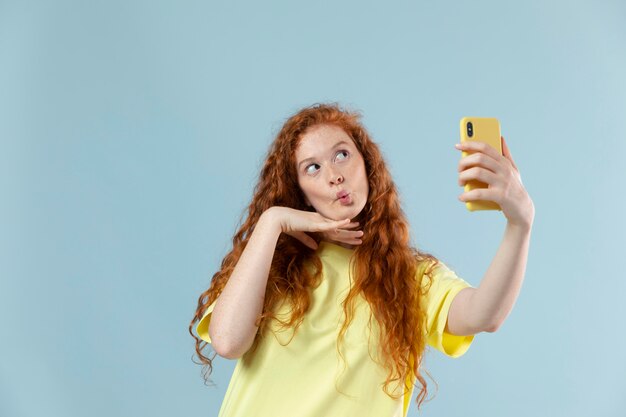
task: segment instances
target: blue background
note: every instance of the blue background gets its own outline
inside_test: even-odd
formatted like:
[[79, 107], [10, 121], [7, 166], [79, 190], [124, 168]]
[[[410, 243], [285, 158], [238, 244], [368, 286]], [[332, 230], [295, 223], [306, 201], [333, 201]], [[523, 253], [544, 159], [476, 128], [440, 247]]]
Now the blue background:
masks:
[[[441, 259], [477, 287], [501, 242], [506, 221], [501, 212], [469, 212], [457, 197], [463, 190], [457, 184], [459, 121], [462, 116], [498, 116], [503, 132], [536, 210], [524, 286], [512, 313], [497, 333], [480, 333], [465, 356], [455, 360], [430, 350], [425, 365], [440, 387], [427, 378], [430, 398], [421, 416], [626, 416], [625, 281], [621, 261], [625, 259], [624, 170], [626, 98], [626, 4], [620, 1], [340, 2], [323, 1], [221, 2], [185, 1], [125, 1], [0, 2], [0, 329], [0, 416], [216, 416], [236, 362], [217, 357], [212, 377], [218, 388], [204, 386], [187, 329], [199, 297], [231, 246], [230, 240], [251, 197], [268, 146], [289, 114], [316, 102], [335, 101], [362, 111], [364, 123], [383, 151], [398, 187], [416, 245]], [[409, 415], [418, 416], [414, 395]]]

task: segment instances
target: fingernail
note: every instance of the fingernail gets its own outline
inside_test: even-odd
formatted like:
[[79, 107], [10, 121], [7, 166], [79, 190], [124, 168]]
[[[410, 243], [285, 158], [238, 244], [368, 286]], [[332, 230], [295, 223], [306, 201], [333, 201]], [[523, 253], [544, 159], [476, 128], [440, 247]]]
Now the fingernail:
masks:
[[455, 147], [457, 148], [460, 148], [461, 146], [461, 145], [457, 143], [456, 145], [455, 143]]

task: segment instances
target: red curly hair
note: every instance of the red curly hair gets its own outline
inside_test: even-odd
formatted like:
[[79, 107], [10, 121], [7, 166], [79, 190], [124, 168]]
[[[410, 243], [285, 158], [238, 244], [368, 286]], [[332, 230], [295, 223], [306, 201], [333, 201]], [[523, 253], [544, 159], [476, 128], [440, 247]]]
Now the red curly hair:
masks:
[[[344, 302], [344, 323], [338, 335], [338, 347], [352, 319], [355, 298], [360, 293], [369, 304], [381, 330], [378, 343], [385, 357], [384, 366], [389, 370], [383, 391], [393, 399], [400, 398], [389, 393], [388, 385], [395, 380], [409, 392], [414, 377], [423, 385], [417, 399], [418, 410], [427, 393], [426, 382], [420, 372], [426, 341], [426, 313], [421, 301], [432, 283], [432, 272], [438, 262], [436, 257], [411, 247], [409, 239], [409, 225], [401, 207], [397, 190], [378, 147], [360, 122], [361, 112], [342, 109], [337, 103], [317, 104], [302, 109], [287, 119], [270, 147], [243, 224], [234, 235], [232, 249], [223, 259], [220, 270], [214, 274], [209, 288], [200, 295], [195, 315], [189, 326], [189, 331], [196, 341], [195, 349], [204, 367], [203, 376], [212, 373], [212, 360], [201, 353], [207, 343], [195, 336], [192, 330], [208, 308], [220, 295], [236, 265], [262, 213], [273, 206], [284, 206], [305, 211], [315, 210], [307, 205], [297, 181], [295, 153], [301, 137], [311, 127], [322, 124], [338, 126], [350, 136], [364, 159], [370, 189], [366, 205], [356, 219], [364, 232], [361, 244], [355, 247], [353, 258], [354, 284]], [[263, 309], [256, 323], [259, 328], [250, 352], [254, 352], [258, 345], [259, 337], [267, 328], [269, 319], [277, 320], [287, 326], [295, 326], [294, 333], [302, 322], [311, 302], [307, 289], [315, 286], [321, 275], [322, 264], [315, 252], [296, 239], [283, 233], [279, 237], [269, 273]], [[289, 297], [294, 307], [290, 320], [284, 323], [273, 314], [272, 307], [284, 297]], [[315, 273], [311, 275], [304, 264], [309, 263], [315, 267]], [[317, 233], [309, 233], [319, 242], [322, 236]], [[423, 276], [430, 279], [428, 285], [422, 286]]]

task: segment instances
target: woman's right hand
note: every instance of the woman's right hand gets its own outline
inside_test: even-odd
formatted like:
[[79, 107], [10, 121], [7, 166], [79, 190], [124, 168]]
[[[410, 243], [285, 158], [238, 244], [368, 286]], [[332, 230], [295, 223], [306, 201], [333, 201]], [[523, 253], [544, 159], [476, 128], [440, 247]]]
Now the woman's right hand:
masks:
[[281, 232], [285, 233], [299, 240], [307, 246], [313, 249], [317, 249], [317, 242], [305, 232], [326, 232], [335, 231], [339, 229], [355, 227], [355, 223], [350, 223], [350, 219], [334, 220], [325, 217], [316, 212], [312, 212], [293, 209], [288, 207], [274, 206], [265, 212], [271, 212], [272, 217], [280, 226]]

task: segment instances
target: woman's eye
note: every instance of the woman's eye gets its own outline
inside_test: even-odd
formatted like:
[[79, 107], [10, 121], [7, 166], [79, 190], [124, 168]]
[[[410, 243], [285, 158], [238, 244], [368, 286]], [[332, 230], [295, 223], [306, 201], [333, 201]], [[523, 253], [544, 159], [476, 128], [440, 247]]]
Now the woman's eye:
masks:
[[341, 151], [337, 153], [337, 155], [344, 154], [346, 155], [342, 158], [340, 159], [346, 159], [349, 153], [345, 150], [341, 150]]
[[[310, 168], [313, 167], [320, 167], [319, 164], [311, 164], [305, 168], [305, 173], [309, 174], [313, 174], [318, 170], [316, 169], [314, 170]], [[339, 157], [340, 160], [344, 160], [345, 159], [349, 156], [349, 152], [345, 150], [342, 150], [336, 153], [337, 156], [343, 154], [345, 154], [345, 156]]]
[[320, 166], [317, 164], [312, 164], [308, 166], [305, 170], [306, 173], [311, 174], [315, 172], [315, 171], [310, 169], [310, 168], [316, 166]]

